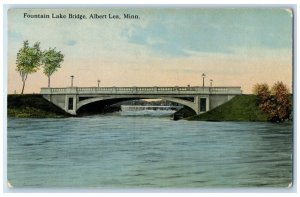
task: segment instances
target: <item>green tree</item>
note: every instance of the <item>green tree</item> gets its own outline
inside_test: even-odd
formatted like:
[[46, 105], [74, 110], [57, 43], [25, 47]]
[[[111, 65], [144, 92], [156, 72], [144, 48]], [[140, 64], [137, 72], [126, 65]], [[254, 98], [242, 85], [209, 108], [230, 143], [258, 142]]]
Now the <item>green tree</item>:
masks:
[[23, 82], [21, 94], [23, 94], [25, 86], [25, 85], [28, 75], [37, 71], [40, 65], [40, 61], [41, 59], [42, 53], [40, 49], [40, 44], [41, 43], [37, 42], [31, 47], [30, 48], [29, 44], [28, 40], [27, 40], [23, 42], [23, 46], [19, 51], [17, 54], [17, 58], [16, 61], [17, 67], [16, 69], [19, 73], [22, 79], [22, 84]]
[[42, 63], [44, 65], [43, 68], [43, 72], [48, 78], [48, 87], [50, 87], [50, 78], [53, 73], [59, 68], [64, 59], [64, 55], [59, 51], [56, 51], [54, 47], [54, 49], [48, 48], [50, 49], [43, 52]]

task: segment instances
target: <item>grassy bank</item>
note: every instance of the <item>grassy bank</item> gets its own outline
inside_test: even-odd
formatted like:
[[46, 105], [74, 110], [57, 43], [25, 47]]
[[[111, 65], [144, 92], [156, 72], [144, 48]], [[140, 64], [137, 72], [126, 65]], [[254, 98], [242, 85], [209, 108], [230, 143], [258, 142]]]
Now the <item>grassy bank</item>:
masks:
[[58, 107], [51, 103], [45, 99], [40, 95], [36, 94], [27, 94], [25, 95], [8, 95], [7, 100], [7, 109], [8, 117], [32, 118], [51, 118], [66, 117], [70, 116], [64, 111]]
[[212, 110], [205, 113], [187, 118], [187, 120], [191, 120], [212, 121], [267, 121], [267, 116], [261, 112], [257, 105], [256, 104], [256, 96], [254, 95], [240, 95], [233, 98], [233, 99], [228, 102], [221, 105]]

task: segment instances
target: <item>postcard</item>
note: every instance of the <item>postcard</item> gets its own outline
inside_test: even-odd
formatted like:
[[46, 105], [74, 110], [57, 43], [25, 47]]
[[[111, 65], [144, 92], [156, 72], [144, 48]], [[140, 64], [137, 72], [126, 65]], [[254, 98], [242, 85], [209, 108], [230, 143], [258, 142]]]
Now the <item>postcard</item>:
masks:
[[12, 190], [21, 188], [122, 189], [154, 189], [283, 188], [290, 189], [293, 185], [293, 41], [293, 7], [167, 7], [139, 7], [53, 8], [12, 8], [8, 10], [7, 35], [7, 68], [8, 72], [7, 97], [7, 187]]

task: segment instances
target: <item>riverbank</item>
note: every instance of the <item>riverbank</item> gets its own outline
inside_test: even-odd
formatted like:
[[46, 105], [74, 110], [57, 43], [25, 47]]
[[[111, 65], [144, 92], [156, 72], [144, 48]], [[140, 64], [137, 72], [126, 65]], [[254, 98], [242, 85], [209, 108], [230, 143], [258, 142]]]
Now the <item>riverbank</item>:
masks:
[[27, 94], [25, 95], [8, 95], [7, 98], [7, 113], [8, 117], [27, 118], [55, 118], [67, 117], [71, 116], [61, 109], [45, 99], [40, 95], [38, 94]]
[[229, 101], [205, 113], [198, 115], [186, 118], [187, 120], [210, 121], [250, 121], [265, 122], [267, 121], [267, 117], [259, 108], [256, 104], [256, 96], [254, 95], [240, 95], [235, 97]]
[[[175, 113], [173, 117], [180, 117], [177, 119], [182, 119], [198, 121], [254, 121], [267, 122], [267, 116], [263, 113], [260, 110], [256, 104], [256, 95], [241, 95], [235, 97], [228, 102], [212, 110], [205, 113], [199, 115], [195, 115], [194, 111], [186, 107], [183, 108]], [[8, 117], [29, 118], [54, 118], [69, 117], [71, 116], [61, 109], [45, 99], [41, 95], [35, 94], [29, 95], [8, 95], [8, 107], [7, 109]], [[89, 111], [88, 115], [91, 115], [92, 111]]]

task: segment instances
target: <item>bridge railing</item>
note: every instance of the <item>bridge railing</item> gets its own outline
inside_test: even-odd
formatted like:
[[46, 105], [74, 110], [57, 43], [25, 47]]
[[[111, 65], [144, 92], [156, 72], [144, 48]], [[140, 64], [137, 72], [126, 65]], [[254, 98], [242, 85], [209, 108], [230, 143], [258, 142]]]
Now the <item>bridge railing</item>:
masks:
[[78, 87], [56, 88], [41, 88], [41, 94], [242, 94], [241, 87], [201, 87], [197, 86], [193, 87], [183, 87], [175, 86], [173, 87]]

